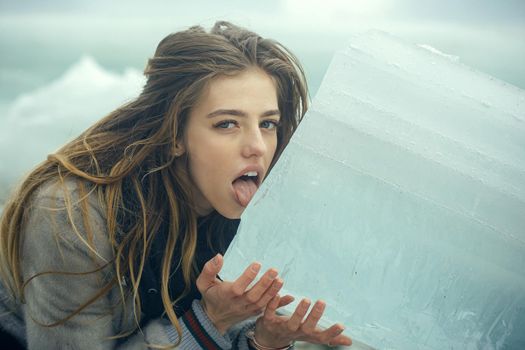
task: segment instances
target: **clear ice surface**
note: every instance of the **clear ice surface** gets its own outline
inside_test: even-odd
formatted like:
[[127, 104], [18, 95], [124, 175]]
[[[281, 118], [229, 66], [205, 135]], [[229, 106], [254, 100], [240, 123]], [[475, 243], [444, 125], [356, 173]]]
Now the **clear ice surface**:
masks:
[[[286, 281], [282, 294], [326, 300], [328, 306], [323, 321], [324, 325], [342, 321], [358, 348], [417, 350], [436, 349], [525, 349], [525, 91], [469, 68], [459, 62], [380, 32], [370, 32], [353, 37], [345, 49], [335, 55], [311, 108], [280, 159], [243, 214], [239, 231], [226, 254], [222, 278], [234, 280], [251, 261], [261, 261], [263, 268], [276, 267]], [[284, 311], [293, 312], [295, 302]]]

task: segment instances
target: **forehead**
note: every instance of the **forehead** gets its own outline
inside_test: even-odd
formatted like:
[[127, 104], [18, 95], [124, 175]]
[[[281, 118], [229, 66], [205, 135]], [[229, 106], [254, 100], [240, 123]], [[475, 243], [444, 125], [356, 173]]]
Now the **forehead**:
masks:
[[260, 107], [277, 108], [277, 85], [275, 79], [259, 68], [249, 68], [232, 75], [220, 75], [210, 80], [204, 88], [196, 104], [195, 108], [215, 108], [248, 107], [254, 104]]

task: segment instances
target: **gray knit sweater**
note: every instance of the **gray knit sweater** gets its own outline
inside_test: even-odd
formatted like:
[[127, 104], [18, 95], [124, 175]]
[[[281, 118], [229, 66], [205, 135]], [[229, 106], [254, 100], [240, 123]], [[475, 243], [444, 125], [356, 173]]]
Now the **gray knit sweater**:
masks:
[[[132, 302], [128, 299], [124, 307], [120, 302], [120, 290], [117, 286], [59, 326], [46, 326], [65, 318], [93, 296], [114, 277], [115, 271], [112, 263], [97, 272], [81, 275], [45, 274], [33, 279], [25, 289], [25, 304], [19, 304], [13, 301], [0, 283], [0, 325], [26, 345], [29, 350], [38, 349], [148, 349], [148, 344], [164, 345], [175, 343], [178, 339], [177, 333], [169, 321], [160, 318], [152, 320], [141, 329], [121, 340], [109, 338], [134, 328], [135, 323]], [[23, 234], [22, 251], [22, 272], [24, 280], [44, 271], [83, 272], [98, 269], [113, 258], [112, 249], [107, 239], [106, 222], [102, 208], [94, 194], [90, 195], [87, 200], [90, 216], [87, 223], [81, 217], [79, 195], [75, 182], [69, 180], [66, 184], [69, 194], [69, 199], [57, 183], [42, 186], [33, 199]], [[183, 332], [179, 349], [248, 349], [245, 331], [254, 326], [253, 319], [232, 327], [225, 335], [221, 335], [213, 325], [202, 308], [199, 301], [195, 299], [190, 310], [179, 319]], [[73, 204], [73, 215], [69, 216], [64, 208], [67, 200]], [[90, 225], [93, 237], [87, 238], [85, 225]], [[90, 249], [85, 242], [92, 240], [94, 249]]]

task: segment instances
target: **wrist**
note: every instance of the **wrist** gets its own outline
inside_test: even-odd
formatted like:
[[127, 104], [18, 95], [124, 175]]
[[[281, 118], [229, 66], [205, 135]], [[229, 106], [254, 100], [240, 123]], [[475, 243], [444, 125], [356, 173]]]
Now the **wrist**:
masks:
[[282, 346], [274, 347], [267, 346], [260, 343], [259, 343], [255, 337], [255, 332], [252, 330], [250, 330], [246, 332], [246, 336], [251, 347], [256, 350], [285, 350], [293, 348], [294, 344], [293, 340], [292, 342]]
[[217, 330], [221, 335], [224, 335], [229, 327], [226, 323], [222, 322], [215, 317], [210, 311], [207, 307], [206, 302], [202, 299], [201, 298], [200, 303], [205, 314], [206, 314], [210, 321]]

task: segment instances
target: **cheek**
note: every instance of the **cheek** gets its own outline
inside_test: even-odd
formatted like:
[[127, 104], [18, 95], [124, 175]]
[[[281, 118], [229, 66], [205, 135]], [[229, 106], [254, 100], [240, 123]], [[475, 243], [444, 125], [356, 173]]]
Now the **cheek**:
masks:
[[228, 159], [224, 145], [216, 142], [210, 139], [203, 139], [197, 146], [190, 149], [188, 153], [191, 175], [194, 181], [200, 185], [205, 187], [215, 180], [218, 174], [221, 174], [224, 169], [224, 162]]
[[272, 137], [268, 145], [268, 151], [269, 149], [268, 155], [270, 159], [270, 161], [273, 160], [274, 157], [277, 150], [278, 141], [277, 140], [277, 135], [274, 135], [274, 137]]

